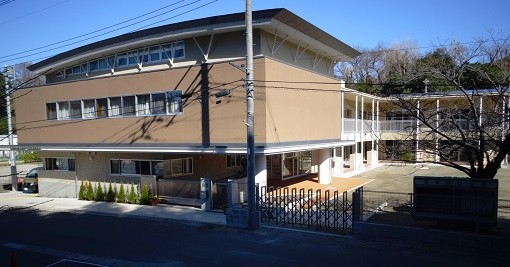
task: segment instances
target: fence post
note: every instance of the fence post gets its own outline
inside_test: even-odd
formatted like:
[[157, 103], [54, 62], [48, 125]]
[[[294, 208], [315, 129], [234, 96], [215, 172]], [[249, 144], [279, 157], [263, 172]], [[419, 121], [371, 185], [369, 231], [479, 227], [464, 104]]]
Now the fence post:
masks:
[[210, 211], [211, 209], [212, 192], [211, 187], [212, 184], [211, 179], [207, 178], [200, 178], [200, 197], [203, 202], [201, 206], [201, 210], [204, 211]]
[[362, 193], [363, 187], [357, 189], [352, 193], [353, 209], [352, 211], [353, 215], [353, 222], [358, 221], [362, 221], [363, 214], [362, 209]]

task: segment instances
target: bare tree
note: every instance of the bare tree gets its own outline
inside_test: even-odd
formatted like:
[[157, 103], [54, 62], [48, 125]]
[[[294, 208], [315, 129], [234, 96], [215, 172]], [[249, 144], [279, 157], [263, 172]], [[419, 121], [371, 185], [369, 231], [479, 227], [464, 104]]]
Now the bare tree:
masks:
[[415, 153], [426, 153], [430, 158], [417, 157], [417, 161], [428, 162], [434, 161], [459, 170], [474, 178], [494, 178], [510, 150], [509, 112], [510, 82], [510, 39], [492, 35], [489, 39], [476, 41], [468, 45], [453, 43], [445, 45], [418, 60], [415, 72], [402, 76], [400, 80], [408, 80], [400, 87], [423, 88], [423, 80], [427, 79], [432, 85], [433, 92], [408, 94], [401, 94], [401, 90], [397, 89], [395, 94], [391, 96], [393, 107], [405, 112], [415, 120], [412, 138], [416, 144]]

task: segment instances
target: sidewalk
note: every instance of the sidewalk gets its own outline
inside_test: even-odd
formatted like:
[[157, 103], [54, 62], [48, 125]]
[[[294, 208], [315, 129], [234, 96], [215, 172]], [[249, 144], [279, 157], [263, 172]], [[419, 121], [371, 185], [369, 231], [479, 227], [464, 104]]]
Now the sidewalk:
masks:
[[108, 216], [125, 217], [151, 219], [164, 219], [186, 222], [194, 222], [212, 224], [226, 225], [226, 218], [223, 213], [209, 212], [205, 212], [193, 207], [176, 206], [161, 204], [157, 206], [151, 206], [91, 201], [78, 200], [74, 198], [53, 198], [39, 197], [38, 194], [28, 194], [21, 192], [9, 192], [0, 194], [0, 212], [8, 210], [19, 210], [24, 209], [54, 212], [89, 213]]

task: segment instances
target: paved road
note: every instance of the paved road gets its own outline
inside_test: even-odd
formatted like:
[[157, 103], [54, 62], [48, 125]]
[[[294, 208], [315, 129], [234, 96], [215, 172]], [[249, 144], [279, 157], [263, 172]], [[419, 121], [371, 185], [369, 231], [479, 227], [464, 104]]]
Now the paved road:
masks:
[[254, 231], [250, 231], [203, 224], [185, 224], [162, 220], [150, 220], [65, 213], [51, 213], [25, 209], [16, 211], [0, 212], [0, 225], [8, 226], [0, 236], [0, 266], [8, 266], [12, 256], [16, 259], [18, 266], [46, 266], [65, 259], [75, 260], [74, 265], [61, 264], [53, 266], [88, 266], [78, 262], [89, 262], [106, 266], [347, 266], [426, 266], [510, 266], [510, 260], [484, 256], [412, 250], [356, 240], [351, 238], [264, 228]]

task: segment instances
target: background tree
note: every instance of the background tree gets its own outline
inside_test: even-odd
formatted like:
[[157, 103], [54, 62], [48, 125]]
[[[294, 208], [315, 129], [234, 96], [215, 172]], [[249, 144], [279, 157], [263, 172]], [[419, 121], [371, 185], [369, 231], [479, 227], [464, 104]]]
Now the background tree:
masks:
[[[509, 38], [492, 38], [484, 40], [478, 40], [467, 45], [453, 42], [443, 46], [427, 54], [418, 60], [414, 72], [400, 78], [403, 82], [399, 87], [409, 88], [413, 95], [405, 94], [397, 87], [393, 92], [394, 106], [405, 111], [417, 121], [420, 132], [415, 132], [412, 138], [420, 141], [420, 148], [439, 158], [441, 164], [455, 168], [474, 178], [494, 178], [510, 150], [509, 112], [510, 82], [510, 52]], [[423, 82], [426, 78], [430, 82], [429, 93], [423, 92]], [[438, 111], [436, 100], [448, 99], [448, 102], [442, 101], [443, 105]], [[432, 158], [423, 161], [434, 161]], [[467, 166], [461, 163], [467, 161]]]

